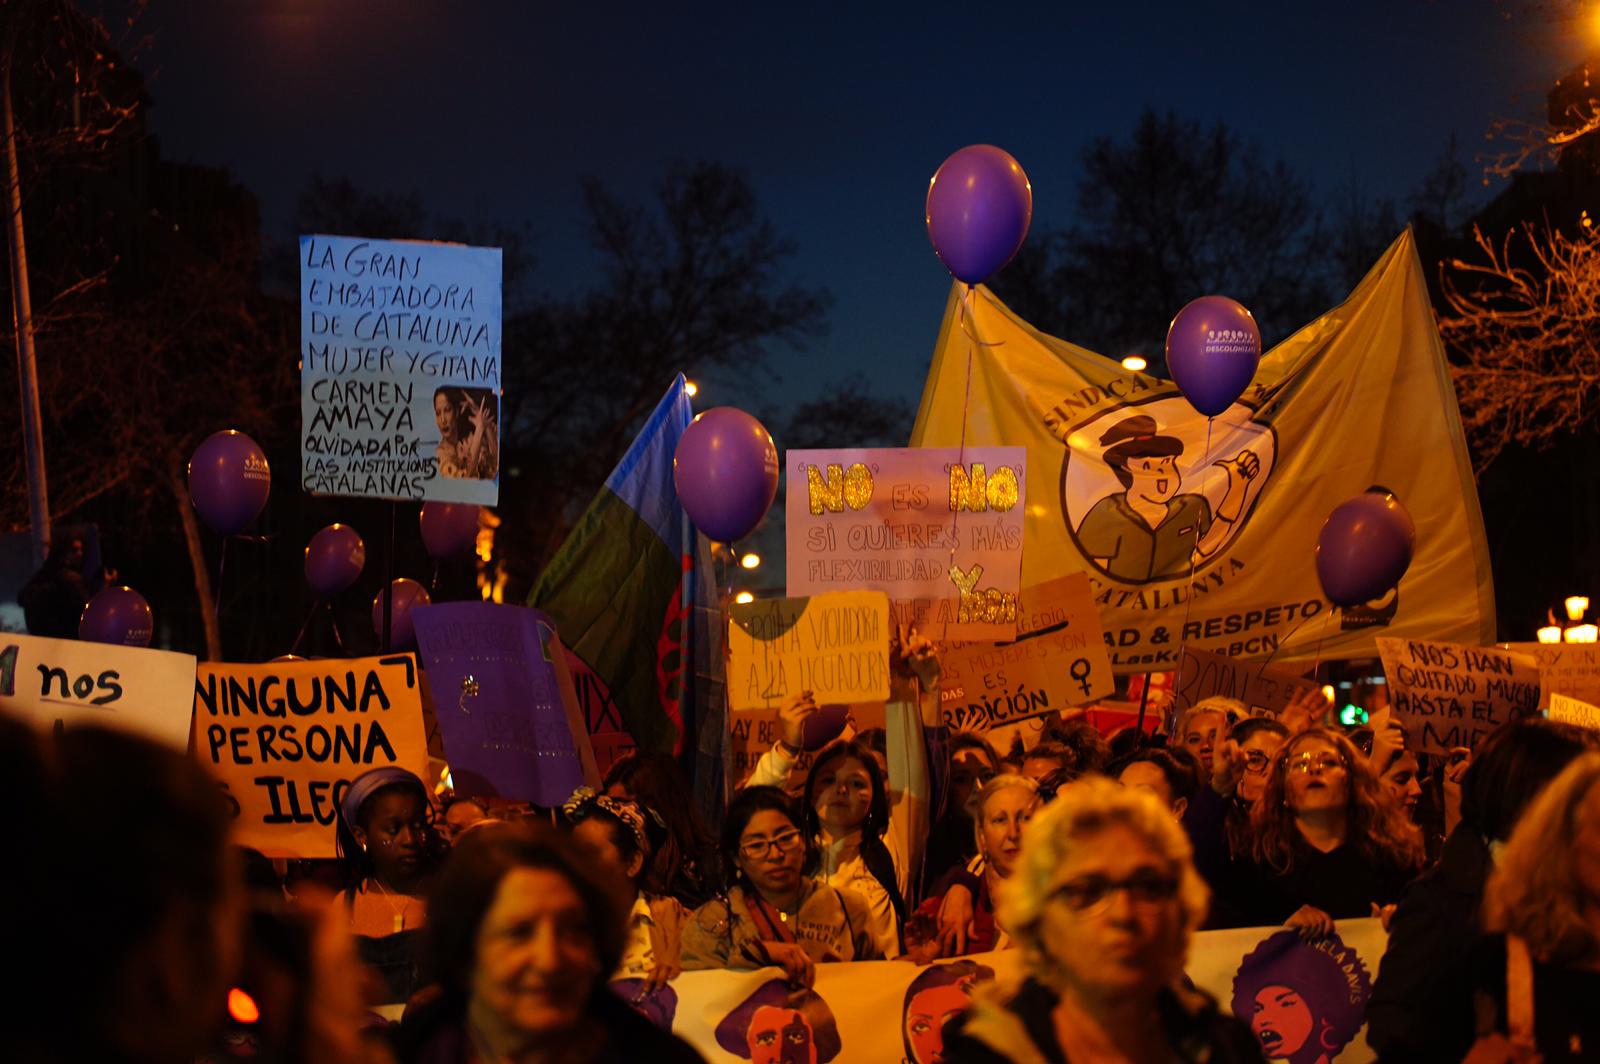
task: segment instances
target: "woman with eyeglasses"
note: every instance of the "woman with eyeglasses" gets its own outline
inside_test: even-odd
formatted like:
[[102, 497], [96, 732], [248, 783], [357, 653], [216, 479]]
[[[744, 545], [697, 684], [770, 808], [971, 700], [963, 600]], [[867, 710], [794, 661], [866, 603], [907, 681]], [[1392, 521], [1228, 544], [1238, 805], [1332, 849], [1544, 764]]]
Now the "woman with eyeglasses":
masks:
[[[801, 824], [816, 855], [817, 874], [833, 887], [856, 892], [867, 902], [871, 915], [871, 931], [880, 955], [892, 959], [902, 951], [906, 900], [911, 894], [911, 871], [919, 867], [928, 831], [929, 770], [923, 729], [943, 727], [936, 693], [940, 665], [934, 644], [913, 631], [891, 641], [891, 696], [885, 707], [888, 752], [886, 772], [862, 741], [848, 741], [824, 748], [818, 755], [805, 782]], [[780, 711], [786, 738], [760, 759], [750, 782], [784, 786], [795, 763], [806, 720], [819, 710], [808, 692], [802, 692]]]
[[1021, 858], [1015, 873], [1000, 886], [998, 917], [1024, 952], [1027, 978], [1015, 992], [980, 991], [972, 1009], [945, 1029], [944, 1060], [952, 1064], [997, 1064], [1004, 1061], [1208, 1062], [1218, 1064], [1262, 1061], [1261, 1050], [1246, 1024], [1223, 1014], [1212, 999], [1186, 985], [1183, 970], [1192, 935], [1204, 918], [1208, 891], [1191, 864], [1189, 843], [1173, 816], [1152, 793], [1095, 776], [1064, 785], [1054, 802], [1040, 810], [1025, 830]]
[[881, 959], [882, 955], [873, 937], [869, 906], [859, 894], [805, 875], [811, 848], [788, 796], [775, 787], [746, 787], [731, 801], [722, 830], [723, 861], [734, 874], [725, 894], [698, 907], [685, 923], [681, 941], [681, 962], [684, 969], [781, 967], [793, 983], [810, 986], [819, 962]]
[[1310, 938], [1332, 933], [1334, 920], [1376, 915], [1396, 903], [1407, 882], [1420, 870], [1424, 858], [1421, 834], [1389, 796], [1364, 757], [1341, 733], [1315, 726], [1290, 739], [1272, 760], [1262, 794], [1251, 812], [1252, 837], [1248, 853], [1236, 856], [1225, 891], [1235, 917], [1233, 927], [1284, 923]]

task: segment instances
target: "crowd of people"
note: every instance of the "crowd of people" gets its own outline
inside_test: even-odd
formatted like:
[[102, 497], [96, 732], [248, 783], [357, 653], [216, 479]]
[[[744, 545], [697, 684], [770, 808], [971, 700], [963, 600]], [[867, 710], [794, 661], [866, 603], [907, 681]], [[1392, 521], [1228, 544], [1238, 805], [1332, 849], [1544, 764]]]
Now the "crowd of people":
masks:
[[[906, 993], [907, 1061], [1262, 1061], [1265, 1019], [1228, 1013], [1183, 975], [1193, 934], [1207, 928], [1282, 926], [1316, 942], [1346, 918], [1379, 917], [1390, 935], [1367, 1009], [1368, 1041], [1381, 1061], [1549, 1062], [1600, 1058], [1600, 1021], [1585, 1005], [1600, 987], [1600, 745], [1596, 734], [1534, 716], [1503, 726], [1472, 750], [1445, 759], [1418, 752], [1397, 722], [1344, 729], [1311, 694], [1268, 716], [1219, 698], [1194, 705], [1154, 736], [1131, 728], [1109, 737], [1067, 712], [1054, 715], [1028, 750], [943, 728], [937, 647], [914, 635], [892, 650], [894, 679], [882, 726], [806, 750], [807, 721], [820, 710], [807, 692], [788, 699], [779, 713], [780, 736], [719, 810], [700, 810], [671, 756], [633, 753], [556, 809], [532, 809], [478, 796], [440, 796], [402, 767], [375, 768], [352, 782], [338, 807], [336, 862], [283, 862], [230, 846], [228, 807], [197, 762], [128, 734], [79, 727], [44, 735], [0, 719], [0, 768], [26, 798], [21, 861], [8, 877], [7, 954], [25, 975], [0, 1058], [47, 1061], [309, 1060], [440, 1064], [701, 1059], [650, 1014], [651, 997], [685, 971], [777, 969], [794, 994], [749, 1029], [751, 1059], [809, 1059], [778, 1052], [822, 965], [893, 958], [928, 967]], [[1015, 949], [1026, 978], [983, 986], [972, 955]], [[1310, 1029], [1291, 1052], [1274, 1042], [1273, 1059], [1329, 1060]]]

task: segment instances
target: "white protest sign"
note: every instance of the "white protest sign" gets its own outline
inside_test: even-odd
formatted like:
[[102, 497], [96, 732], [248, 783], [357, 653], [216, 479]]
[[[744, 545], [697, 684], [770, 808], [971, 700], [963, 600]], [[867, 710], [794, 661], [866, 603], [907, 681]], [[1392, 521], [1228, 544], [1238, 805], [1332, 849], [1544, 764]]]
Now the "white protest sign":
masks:
[[181, 751], [187, 748], [197, 659], [192, 655], [84, 641], [52, 639], [0, 632], [0, 709], [47, 729], [59, 721], [67, 725], [94, 724], [132, 731]]
[[1594, 704], [1600, 704], [1600, 644], [1541, 643], [1512, 643], [1503, 645], [1511, 651], [1531, 656], [1538, 662], [1543, 690], [1547, 695], [1557, 693]]
[[809, 689], [818, 704], [884, 701], [889, 695], [889, 602], [882, 591], [830, 592], [810, 597], [759, 600], [728, 606], [728, 697], [732, 711], [775, 708], [788, 696]]
[[1559, 694], [1551, 694], [1549, 698], [1548, 719], [1591, 729], [1600, 730], [1600, 708], [1578, 699]]
[[300, 237], [301, 290], [302, 488], [312, 494], [496, 505], [498, 500], [502, 383], [502, 251], [447, 244], [314, 235]]
[[1537, 711], [1540, 699], [1540, 681], [1536, 663], [1527, 656], [1491, 647], [1475, 647], [1451, 643], [1378, 637], [1377, 641], [1390, 691], [1393, 711], [1409, 729], [1421, 752], [1446, 755], [1455, 747], [1475, 747], [1480, 739], [1505, 722]]

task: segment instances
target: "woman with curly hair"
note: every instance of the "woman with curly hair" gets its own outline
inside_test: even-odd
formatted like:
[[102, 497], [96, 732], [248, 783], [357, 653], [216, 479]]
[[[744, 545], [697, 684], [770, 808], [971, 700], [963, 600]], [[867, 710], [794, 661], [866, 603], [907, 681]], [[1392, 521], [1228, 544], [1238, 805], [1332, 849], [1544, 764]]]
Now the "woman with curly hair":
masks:
[[1249, 852], [1237, 855], [1220, 888], [1235, 926], [1260, 926], [1285, 923], [1310, 938], [1331, 933], [1334, 920], [1372, 916], [1395, 903], [1409, 879], [1420, 870], [1424, 857], [1421, 834], [1386, 790], [1364, 757], [1341, 733], [1324, 727], [1313, 727], [1292, 738], [1275, 755], [1260, 799], [1251, 811], [1252, 838]]
[[1001, 886], [997, 915], [1021, 948], [1026, 979], [1018, 986], [978, 993], [971, 1009], [945, 1029], [943, 1060], [952, 1064], [997, 1064], [1004, 1061], [1149, 1061], [1226, 1064], [1262, 1061], [1259, 1045], [1246, 1025], [1220, 1011], [1214, 999], [1188, 986], [1183, 971], [1194, 932], [1204, 920], [1208, 891], [1191, 864], [1189, 841], [1170, 812], [1152, 793], [1097, 777], [1087, 777], [1067, 784], [1027, 825], [1017, 869]]
[[1513, 831], [1488, 884], [1485, 900], [1485, 927], [1495, 935], [1483, 943], [1476, 972], [1478, 1040], [1466, 1059], [1472, 1064], [1542, 1058], [1544, 1064], [1595, 1059], [1600, 1055], [1600, 1017], [1593, 1005], [1600, 997], [1600, 754], [1587, 752], [1572, 762], [1533, 801]]

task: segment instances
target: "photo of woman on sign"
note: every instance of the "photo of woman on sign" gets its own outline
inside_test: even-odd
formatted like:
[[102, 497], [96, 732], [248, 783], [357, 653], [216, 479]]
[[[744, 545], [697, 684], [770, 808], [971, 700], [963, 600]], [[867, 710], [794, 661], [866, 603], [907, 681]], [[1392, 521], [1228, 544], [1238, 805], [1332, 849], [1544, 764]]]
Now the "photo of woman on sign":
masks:
[[443, 387], [436, 390], [433, 400], [435, 419], [440, 435], [437, 451], [440, 477], [493, 480], [498, 474], [498, 398], [491, 389]]

